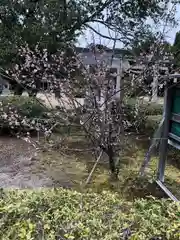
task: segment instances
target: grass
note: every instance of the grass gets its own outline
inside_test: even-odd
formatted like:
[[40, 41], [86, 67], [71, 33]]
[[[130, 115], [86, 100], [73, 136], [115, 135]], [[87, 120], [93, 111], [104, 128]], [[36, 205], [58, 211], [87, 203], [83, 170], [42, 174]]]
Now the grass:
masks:
[[[42, 152], [38, 155], [39, 159], [34, 171], [45, 171], [50, 179], [51, 178], [56, 186], [61, 186], [75, 189], [79, 191], [85, 192], [91, 189], [95, 192], [101, 193], [104, 190], [118, 193], [121, 198], [131, 201], [137, 198], [141, 197], [145, 198], [151, 195], [162, 198], [162, 197], [166, 197], [162, 191], [154, 184], [156, 177], [158, 157], [153, 155], [149, 166], [146, 170], [146, 174], [144, 178], [139, 178], [139, 170], [149, 145], [149, 140], [145, 137], [141, 139], [136, 139], [136, 136], [128, 136], [126, 140], [124, 151], [121, 156], [120, 167], [119, 180], [115, 182], [111, 182], [108, 167], [108, 159], [104, 154], [92, 177], [90, 184], [84, 188], [84, 184], [93, 166], [95, 159], [91, 152], [79, 151], [73, 151], [73, 149], [85, 149], [89, 147], [89, 145], [83, 137], [70, 137], [68, 141], [68, 145], [72, 151], [63, 151], [59, 148], [46, 152]], [[168, 163], [166, 170], [168, 174], [167, 177], [167, 183], [172, 183], [172, 190], [180, 199], [180, 193], [177, 191], [180, 185], [178, 184], [177, 180], [180, 176], [180, 171], [174, 166]]]

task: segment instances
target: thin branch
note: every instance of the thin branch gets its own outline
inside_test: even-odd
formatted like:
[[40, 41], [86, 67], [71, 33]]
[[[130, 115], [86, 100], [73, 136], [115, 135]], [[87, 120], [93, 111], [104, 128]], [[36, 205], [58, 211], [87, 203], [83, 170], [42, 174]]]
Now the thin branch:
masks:
[[99, 7], [99, 8], [97, 7], [98, 10], [94, 12], [91, 16], [87, 17], [81, 22], [78, 21], [71, 29], [70, 34], [69, 32], [70, 37], [72, 33], [76, 31], [81, 29], [84, 24], [85, 26], [88, 22], [92, 22], [105, 8], [113, 2], [113, 0], [107, 0], [103, 5], [102, 2], [100, 2]]
[[[111, 37], [104, 35], [93, 28], [93, 27], [86, 23], [85, 25], [97, 34], [102, 37], [110, 40], [117, 41], [117, 40], [120, 41], [125, 41], [125, 38], [117, 38]], [[127, 41], [127, 38], [126, 39]]]
[[96, 168], [96, 167], [102, 156], [103, 151], [102, 149], [97, 159], [96, 160], [96, 161], [88, 177], [85, 183], [85, 186], [89, 183], [92, 176]]

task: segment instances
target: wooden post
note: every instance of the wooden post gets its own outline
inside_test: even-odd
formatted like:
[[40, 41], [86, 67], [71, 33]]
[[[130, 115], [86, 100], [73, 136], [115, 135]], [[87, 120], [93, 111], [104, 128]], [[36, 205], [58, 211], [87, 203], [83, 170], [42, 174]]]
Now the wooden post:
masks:
[[159, 181], [164, 182], [164, 176], [166, 161], [167, 156], [168, 140], [169, 129], [171, 113], [172, 101], [172, 88], [168, 88], [166, 85], [165, 96], [165, 101], [164, 116], [165, 118], [164, 123], [162, 136], [160, 144], [159, 162], [158, 167], [158, 180], [161, 180]]
[[159, 76], [158, 66], [156, 63], [153, 67], [153, 76], [152, 91], [152, 102], [156, 102], [158, 99], [158, 74]]
[[120, 63], [118, 67], [117, 68], [117, 75], [116, 88], [116, 92], [117, 92], [115, 96], [116, 99], [120, 99], [120, 101], [122, 101], [124, 93], [123, 88], [124, 88], [123, 84], [124, 86], [124, 82], [122, 76], [122, 57], [120, 60]]
[[135, 80], [134, 82], [135, 76], [135, 74], [133, 72], [132, 74], [131, 87], [133, 88], [135, 84], [134, 85]]

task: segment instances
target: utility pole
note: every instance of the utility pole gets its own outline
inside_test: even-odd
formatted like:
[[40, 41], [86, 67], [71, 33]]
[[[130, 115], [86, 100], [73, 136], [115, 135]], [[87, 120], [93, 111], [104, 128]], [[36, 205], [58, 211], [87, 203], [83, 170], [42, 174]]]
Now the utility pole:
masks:
[[153, 66], [153, 75], [152, 90], [152, 96], [151, 98], [152, 102], [156, 102], [158, 99], [158, 84], [159, 72], [159, 68], [158, 63], [155, 63]]
[[123, 99], [124, 91], [123, 92], [124, 79], [122, 77], [122, 67], [123, 61], [121, 56], [119, 65], [117, 69], [117, 75], [116, 88], [116, 92], [117, 92], [115, 96], [115, 98], [120, 100], [120, 103]]

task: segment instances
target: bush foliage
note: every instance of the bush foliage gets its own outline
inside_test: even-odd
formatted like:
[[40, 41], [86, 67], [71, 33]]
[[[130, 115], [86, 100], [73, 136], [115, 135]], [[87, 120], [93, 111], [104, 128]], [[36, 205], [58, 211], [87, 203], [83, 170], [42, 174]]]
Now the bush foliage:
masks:
[[145, 125], [145, 129], [146, 129], [148, 133], [154, 133], [157, 129], [159, 124], [162, 119], [162, 115], [150, 115], [152, 116], [147, 116], [146, 122]]
[[42, 117], [45, 111], [47, 111], [47, 110], [42, 103], [35, 98], [20, 96], [9, 96], [5, 97], [1, 97], [0, 100], [1, 106], [3, 106], [7, 111], [7, 107], [9, 107], [13, 109], [16, 109], [18, 113], [29, 118]]
[[129, 99], [125, 104], [125, 114], [126, 116], [128, 121], [132, 124], [132, 128], [136, 129], [138, 132], [143, 133], [145, 132], [149, 134], [153, 133], [157, 128], [160, 121], [161, 121], [163, 112], [163, 106], [162, 104], [143, 102], [138, 102], [134, 99]]
[[119, 198], [119, 196], [108, 192], [102, 192], [101, 194], [91, 193], [80, 193], [73, 191], [63, 189], [39, 190], [35, 191], [27, 190], [21, 190], [1, 192], [0, 209], [1, 218], [0, 223], [1, 228], [0, 235], [0, 239], [44, 239], [53, 240], [57, 239], [96, 240], [100, 239], [105, 240], [127, 239], [132, 240], [138, 239], [139, 240], [162, 239], [178, 240], [180, 237], [180, 206], [167, 200], [158, 200], [151, 198], [144, 200], [137, 200], [133, 203], [127, 202]]
[[[35, 130], [37, 126], [37, 121], [40, 123], [44, 123], [44, 119], [48, 119], [47, 115], [48, 109], [38, 100], [34, 98], [29, 97], [17, 96], [10, 96], [6, 97], [0, 97], [0, 112], [1, 110], [0, 120], [1, 130], [15, 130], [15, 129], [21, 132], [25, 132], [30, 130]], [[142, 131], [146, 128], [148, 128], [148, 131], [152, 132], [156, 129], [157, 125], [156, 121], [150, 121], [152, 120], [146, 117], [150, 115], [154, 116], [158, 114], [159, 118], [162, 113], [162, 105], [156, 104], [149, 104], [143, 103], [138, 106], [138, 114], [136, 107], [136, 101], [133, 99], [129, 99], [125, 105], [125, 113], [129, 122], [133, 123], [133, 127], [137, 129]], [[75, 115], [70, 121], [74, 123], [79, 123], [79, 119], [75, 119]]]
[[[139, 112], [144, 114], [145, 113], [147, 115], [162, 115], [163, 113], [163, 104], [154, 103], [150, 103], [143, 101], [138, 103], [138, 108]], [[130, 99], [126, 102], [126, 106], [129, 110], [134, 111], [135, 111], [135, 108], [137, 103], [136, 99], [132, 99], [134, 98]]]
[[1, 97], [0, 100], [0, 125], [1, 133], [6, 133], [13, 131], [20, 132], [24, 132], [37, 130], [38, 122], [40, 126], [39, 128], [41, 128], [42, 122], [44, 123], [43, 119], [47, 119], [47, 108], [40, 102], [36, 99], [28, 97], [18, 96], [10, 96], [6, 97]]

